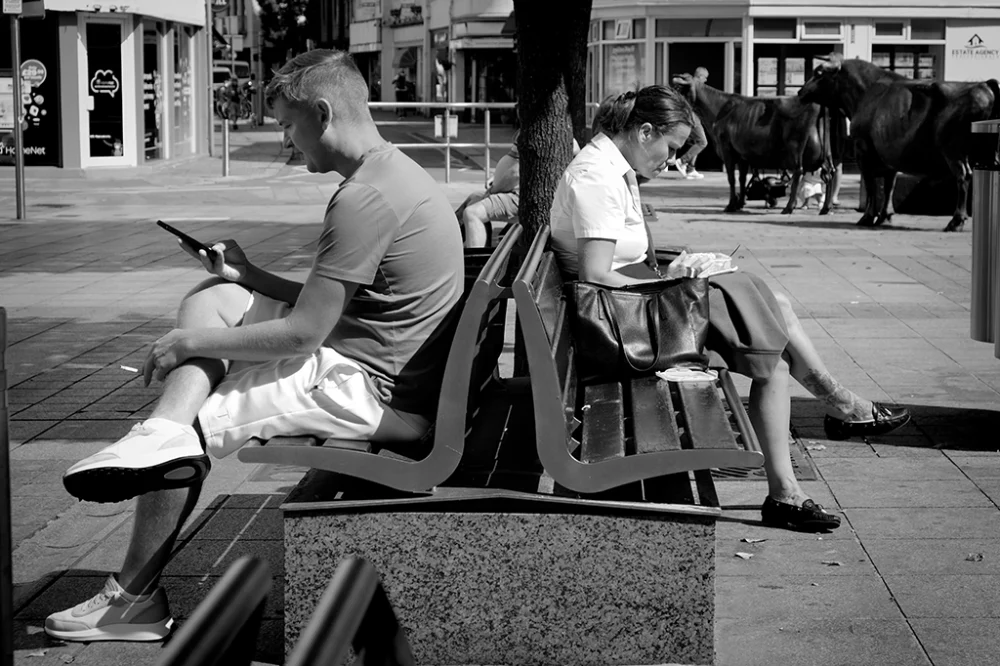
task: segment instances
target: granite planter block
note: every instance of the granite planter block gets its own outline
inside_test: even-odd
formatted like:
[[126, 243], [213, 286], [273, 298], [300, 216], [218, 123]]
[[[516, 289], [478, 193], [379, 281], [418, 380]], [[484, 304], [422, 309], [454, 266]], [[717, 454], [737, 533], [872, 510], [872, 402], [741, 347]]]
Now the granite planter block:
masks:
[[521, 499], [492, 496], [488, 502], [436, 501], [429, 498], [299, 504], [285, 503], [285, 606], [286, 652], [292, 648], [339, 563], [350, 555], [362, 556], [374, 564], [411, 643], [417, 663], [444, 665], [510, 665], [712, 664], [714, 655], [715, 517], [714, 509], [530, 497], [517, 493]]

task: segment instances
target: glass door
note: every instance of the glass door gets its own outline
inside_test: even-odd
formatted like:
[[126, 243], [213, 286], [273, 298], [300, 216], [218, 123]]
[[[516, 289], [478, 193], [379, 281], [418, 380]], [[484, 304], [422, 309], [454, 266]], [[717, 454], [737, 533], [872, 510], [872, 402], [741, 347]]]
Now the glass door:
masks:
[[82, 83], [84, 87], [84, 111], [82, 120], [83, 140], [82, 162], [84, 166], [119, 166], [135, 164], [135, 125], [134, 110], [125, 99], [133, 94], [132, 77], [133, 63], [126, 58], [130, 41], [125, 29], [125, 22], [120, 20], [95, 20], [84, 17], [82, 35], [83, 56], [81, 66], [84, 75]]

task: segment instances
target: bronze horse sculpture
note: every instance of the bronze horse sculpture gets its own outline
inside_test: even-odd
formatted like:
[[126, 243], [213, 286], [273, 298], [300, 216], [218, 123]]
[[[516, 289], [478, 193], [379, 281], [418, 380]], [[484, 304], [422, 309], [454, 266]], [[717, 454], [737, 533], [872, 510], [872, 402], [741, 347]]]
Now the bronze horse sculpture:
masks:
[[[867, 201], [859, 226], [877, 226], [890, 221], [893, 214], [892, 195], [897, 173], [953, 178], [958, 189], [954, 214], [943, 231], [958, 231], [964, 226], [972, 171], [968, 159], [972, 145], [971, 122], [996, 118], [1000, 109], [1000, 90], [995, 78], [984, 82], [947, 82], [927, 80], [911, 80], [860, 59], [844, 59], [840, 53], [833, 53], [820, 64], [798, 94], [801, 100], [839, 109], [851, 120], [850, 137], [856, 148]], [[882, 178], [882, 205], [877, 211], [876, 181]]]
[[[829, 124], [820, 104], [806, 103], [795, 97], [771, 98], [751, 97], [723, 92], [696, 79], [688, 73], [672, 78], [674, 86], [686, 95], [715, 142], [716, 151], [725, 164], [730, 190], [730, 200], [725, 212], [736, 212], [744, 207], [746, 199], [746, 179], [749, 172], [755, 169], [788, 170], [792, 175], [789, 200], [781, 213], [793, 213], [797, 193], [804, 172], [820, 170], [826, 193], [830, 192], [836, 174], [830, 143]], [[829, 213], [831, 206], [830, 197], [826, 197], [820, 211], [821, 215]], [[739, 169], [739, 195], [735, 186], [735, 172]]]

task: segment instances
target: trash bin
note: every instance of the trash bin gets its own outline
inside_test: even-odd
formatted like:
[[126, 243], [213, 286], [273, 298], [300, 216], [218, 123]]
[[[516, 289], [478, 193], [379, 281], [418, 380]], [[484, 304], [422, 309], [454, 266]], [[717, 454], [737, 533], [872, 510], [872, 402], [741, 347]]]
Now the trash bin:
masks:
[[973, 137], [970, 164], [973, 169], [973, 216], [971, 310], [971, 339], [983, 342], [994, 342], [996, 356], [1000, 359], [1000, 120], [972, 122], [972, 133], [978, 135]]

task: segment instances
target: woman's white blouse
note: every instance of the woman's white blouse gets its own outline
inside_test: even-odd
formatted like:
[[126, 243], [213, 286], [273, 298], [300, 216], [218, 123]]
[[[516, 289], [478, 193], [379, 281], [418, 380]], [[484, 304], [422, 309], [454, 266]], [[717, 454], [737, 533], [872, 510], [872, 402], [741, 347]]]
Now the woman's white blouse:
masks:
[[613, 257], [612, 270], [644, 261], [648, 247], [648, 239], [642, 213], [635, 173], [612, 140], [601, 132], [579, 152], [566, 169], [557, 186], [550, 215], [551, 243], [560, 265], [565, 272], [576, 274], [578, 270], [578, 239], [591, 238], [612, 240], [616, 243]]

